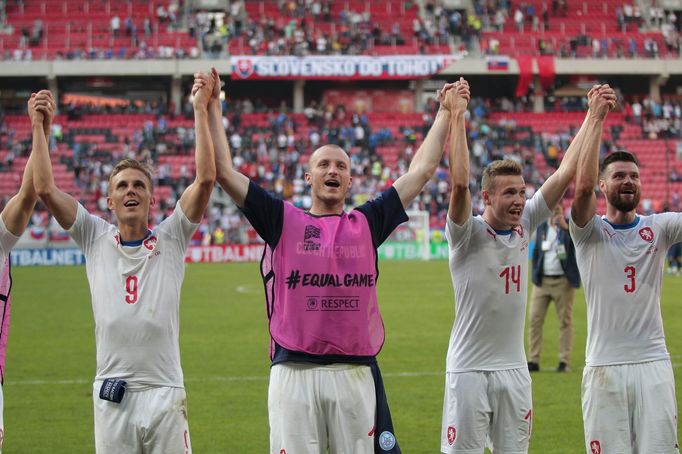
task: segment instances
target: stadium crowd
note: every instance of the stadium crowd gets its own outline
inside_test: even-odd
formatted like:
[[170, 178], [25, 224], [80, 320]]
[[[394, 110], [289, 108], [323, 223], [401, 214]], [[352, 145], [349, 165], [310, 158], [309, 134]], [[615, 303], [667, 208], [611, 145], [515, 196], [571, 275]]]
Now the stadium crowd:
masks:
[[[475, 0], [473, 12], [451, 8], [441, 0], [418, 2], [386, 2], [386, 11], [347, 3], [342, 8], [330, 0], [281, 0], [248, 5], [242, 0], [232, 1], [225, 11], [196, 10], [182, 1], [173, 0], [144, 15], [127, 15], [113, 12], [103, 30], [91, 30], [89, 40], [74, 39], [87, 31], [73, 27], [74, 38], [67, 39], [50, 31], [64, 26], [58, 18], [45, 17], [33, 20], [30, 26], [20, 21], [16, 28], [12, 24], [18, 6], [12, 2], [0, 4], [6, 32], [19, 37], [13, 49], [11, 38], [1, 44], [0, 58], [4, 60], [27, 60], [49, 58], [72, 60], [89, 59], [127, 59], [224, 57], [230, 54], [285, 55], [341, 54], [346, 55], [394, 53], [448, 53], [452, 50], [466, 51], [475, 55], [516, 54], [516, 49], [501, 47], [499, 37], [484, 32], [531, 32], [539, 54], [571, 58], [581, 57], [654, 58], [664, 55], [678, 55], [680, 46], [680, 22], [675, 11], [665, 10], [655, 4], [643, 12], [636, 3], [617, 6], [608, 12], [608, 27], [625, 33], [617, 36], [591, 26], [575, 31], [581, 24], [583, 13], [579, 4], [563, 0], [554, 0], [539, 9], [533, 3], [515, 2], [504, 0]], [[555, 19], [571, 26], [558, 32]], [[57, 45], [58, 50], [44, 54], [49, 42], [50, 49]], [[649, 33], [642, 39], [637, 38], [637, 32]]]
[[[419, 121], [396, 128], [378, 127], [372, 124], [371, 115], [349, 111], [343, 106], [310, 102], [302, 115], [291, 114], [285, 107], [274, 109], [266, 107], [262, 102], [247, 99], [225, 102], [223, 122], [237, 169], [278, 196], [292, 201], [297, 207], [308, 208], [311, 202], [309, 190], [303, 179], [308, 155], [322, 143], [337, 144], [350, 152], [354, 178], [347, 200], [348, 206], [360, 204], [389, 186], [408, 167], [410, 160], [433, 120], [437, 107], [435, 101], [429, 102]], [[64, 133], [62, 124], [54, 124], [50, 142], [52, 150], [63, 144], [71, 153], [64, 161], [82, 191], [83, 203], [93, 207], [105, 217], [110, 215], [106, 207], [107, 182], [114, 163], [126, 156], [151, 162], [157, 171], [155, 184], [167, 188], [154, 214], [156, 224], [170, 211], [189, 181], [192, 170], [184, 161], [176, 173], [164, 156], [190, 156], [194, 148], [194, 131], [191, 125], [191, 112], [183, 108], [184, 114], [175, 118], [164, 102], [146, 102], [133, 105], [110, 107], [69, 104], [60, 106], [68, 121], [76, 121], [84, 115], [125, 113], [149, 115], [130, 137], [109, 137], [117, 146], [104, 146], [84, 140], [74, 131]], [[482, 213], [483, 207], [478, 184], [482, 170], [492, 160], [508, 157], [522, 164], [531, 196], [558, 164], [562, 150], [566, 150], [579, 125], [568, 125], [551, 132], [534, 131], [530, 126], [518, 125], [514, 119], [491, 119], [491, 113], [529, 111], [529, 105], [520, 100], [474, 98], [470, 103], [467, 119], [468, 138], [472, 155], [471, 166], [472, 207], [475, 213]], [[641, 127], [643, 138], [682, 137], [682, 104], [678, 99], [666, 98], [660, 103], [648, 97], [623, 103], [624, 120]], [[248, 242], [256, 238], [227, 197], [217, 189], [197, 242]], [[432, 229], [443, 229], [449, 199], [448, 166], [445, 158], [436, 176], [416, 200], [412, 208], [430, 212]], [[1, 148], [9, 150], [0, 161], [0, 170], [11, 170], [16, 157], [29, 155], [30, 145], [28, 138], [18, 139], [14, 130], [3, 121], [0, 127]], [[585, 108], [578, 99], [562, 98], [562, 100], [547, 100], [547, 110], [562, 112], [581, 110]], [[618, 145], [622, 125], [614, 124], [602, 145], [603, 155]], [[385, 163], [381, 150], [385, 147], [398, 148], [397, 160], [391, 165]], [[260, 113], [268, 121], [255, 123], [243, 118]], [[33, 221], [47, 223], [45, 212], [40, 211]], [[653, 208], [651, 201], [643, 200], [643, 207], [650, 212]], [[679, 204], [679, 194], [672, 193], [672, 204]], [[681, 177], [673, 173], [671, 181]], [[539, 157], [545, 165], [537, 165]]]

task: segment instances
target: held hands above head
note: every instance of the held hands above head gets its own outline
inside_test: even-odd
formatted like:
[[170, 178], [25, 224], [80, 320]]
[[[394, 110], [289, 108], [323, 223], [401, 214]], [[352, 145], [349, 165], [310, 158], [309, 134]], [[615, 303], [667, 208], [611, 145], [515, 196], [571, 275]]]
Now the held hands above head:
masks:
[[192, 88], [193, 102], [193, 106], [195, 109], [200, 108], [207, 108], [209, 103], [212, 99], [216, 82], [216, 77], [212, 74], [207, 74], [200, 72], [194, 74], [194, 84]]
[[51, 92], [48, 90], [42, 90], [37, 93], [32, 93], [28, 101], [28, 113], [31, 120], [32, 124], [42, 124], [42, 126], [46, 136], [49, 136], [52, 122], [56, 108], [56, 105]]
[[443, 89], [439, 90], [437, 93], [438, 99], [441, 104], [441, 109], [444, 109], [451, 113], [460, 114], [466, 111], [471, 96], [468, 82], [464, 78], [460, 77], [460, 79], [456, 82], [444, 85]]
[[220, 100], [221, 84], [221, 79], [215, 67], [212, 67], [210, 73], [199, 72], [194, 74], [194, 83], [191, 92], [194, 97], [199, 89], [212, 83], [212, 89], [210, 99], [210, 101]]
[[603, 120], [611, 110], [612, 111], [616, 107], [617, 99], [615, 92], [607, 83], [602, 85], [594, 85], [587, 95], [590, 115], [599, 120]]

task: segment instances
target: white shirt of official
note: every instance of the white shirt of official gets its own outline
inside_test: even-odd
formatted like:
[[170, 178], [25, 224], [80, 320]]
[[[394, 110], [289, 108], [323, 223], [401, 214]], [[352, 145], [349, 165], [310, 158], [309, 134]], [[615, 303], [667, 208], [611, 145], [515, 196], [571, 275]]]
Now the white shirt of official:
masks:
[[183, 376], [180, 363], [179, 342], [179, 315], [180, 293], [185, 271], [184, 255], [191, 236], [199, 225], [191, 223], [177, 203], [172, 215], [160, 223], [139, 247], [120, 246], [117, 227], [89, 213], [79, 204], [76, 220], [69, 232], [85, 254], [87, 275], [90, 286], [96, 334], [97, 366], [96, 380], [107, 378], [121, 378], [128, 381], [127, 389], [138, 390], [153, 386], [183, 387]]
[[539, 190], [525, 205], [519, 226], [505, 234], [497, 232], [480, 217], [471, 217], [460, 227], [447, 217], [446, 234], [449, 246], [449, 265], [454, 289], [456, 317], [451, 334], [446, 364], [447, 372], [488, 371], [511, 369], [526, 367], [523, 335], [528, 282], [528, 260], [530, 236], [537, 226], [552, 214]]
[[564, 272], [559, 259], [558, 252], [558, 248], [561, 243], [563, 248], [563, 244], [558, 241], [558, 227], [548, 224], [547, 232], [545, 240], [547, 247], [545, 251], [545, 244], [540, 245], [544, 251], [543, 272], [544, 275], [555, 276], [563, 276]]
[[603, 217], [595, 216], [581, 229], [570, 220], [570, 231], [575, 244], [578, 266], [584, 285], [588, 316], [588, 331], [586, 351], [586, 365], [596, 366], [635, 363], [668, 359], [660, 308], [660, 299], [664, 264], [667, 251], [672, 244], [682, 241], [682, 213], [664, 213], [638, 217], [628, 226], [613, 226]]

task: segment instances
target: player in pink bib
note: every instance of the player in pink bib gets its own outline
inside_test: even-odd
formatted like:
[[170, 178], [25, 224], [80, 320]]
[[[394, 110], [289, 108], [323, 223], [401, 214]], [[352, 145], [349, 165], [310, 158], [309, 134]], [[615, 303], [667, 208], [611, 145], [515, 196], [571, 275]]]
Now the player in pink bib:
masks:
[[[33, 186], [33, 159], [29, 158], [24, 170], [22, 182], [18, 193], [10, 199], [0, 215], [0, 324], [0, 383], [4, 383], [6, 352], [10, 321], [11, 295], [12, 284], [10, 251], [16, 244], [26, 228], [38, 197]], [[33, 93], [28, 103], [29, 117], [38, 134], [48, 141], [51, 125], [51, 114], [56, 106], [49, 92], [38, 94]], [[3, 394], [0, 386], [0, 452], [4, 439]]]
[[[439, 94], [441, 108], [429, 133], [410, 164], [409, 170], [378, 197], [348, 212], [344, 210], [346, 195], [352, 183], [350, 159], [344, 150], [335, 145], [323, 145], [311, 155], [305, 179], [311, 190], [312, 206], [307, 212], [272, 196], [233, 168], [222, 122], [219, 89], [215, 89], [210, 114], [211, 132], [216, 152], [217, 180], [241, 209], [266, 244], [261, 266], [266, 292], [267, 312], [270, 326], [272, 363], [269, 392], [270, 453], [319, 454], [329, 452], [367, 454], [376, 452], [399, 453], [376, 359], [384, 340], [384, 329], [376, 298], [377, 248], [399, 224], [407, 220], [405, 209], [434, 174], [442, 157], [443, 146], [454, 109], [465, 110], [469, 97], [468, 83], [461, 81], [446, 86]], [[217, 72], [195, 78], [195, 90], [212, 78], [220, 85]]]

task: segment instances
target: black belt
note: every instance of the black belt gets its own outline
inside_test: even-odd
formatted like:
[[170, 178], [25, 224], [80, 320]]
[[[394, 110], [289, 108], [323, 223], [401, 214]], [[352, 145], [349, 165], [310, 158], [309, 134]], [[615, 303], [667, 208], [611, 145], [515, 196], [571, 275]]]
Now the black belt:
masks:
[[543, 275], [543, 278], [549, 278], [556, 279], [565, 277], [565, 275]]

